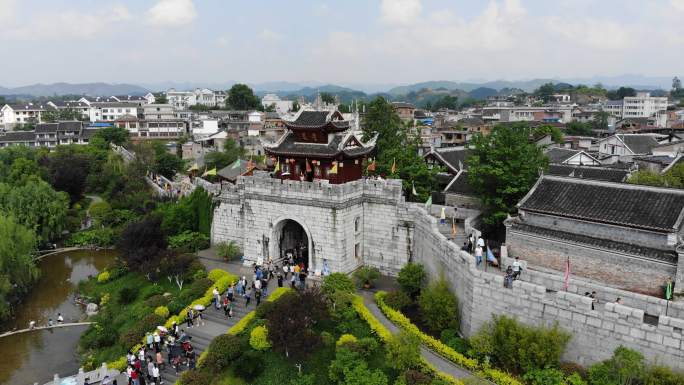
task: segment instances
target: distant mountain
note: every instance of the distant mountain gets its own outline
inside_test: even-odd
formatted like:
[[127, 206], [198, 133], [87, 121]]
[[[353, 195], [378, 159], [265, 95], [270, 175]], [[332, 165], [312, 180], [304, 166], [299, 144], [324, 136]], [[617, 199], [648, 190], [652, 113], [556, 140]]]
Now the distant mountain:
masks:
[[524, 81], [509, 81], [501, 80], [485, 82], [481, 83], [467, 82], [441, 81], [432, 81], [417, 83], [409, 85], [397, 87], [391, 89], [387, 92], [394, 95], [399, 95], [406, 94], [412, 91], [418, 91], [425, 88], [430, 89], [444, 88], [450, 90], [461, 90], [469, 92], [479, 88], [490, 88], [498, 91], [504, 88], [519, 88], [529, 92], [537, 88], [541, 85], [548, 82], [557, 82], [552, 79], [535, 79]]
[[72, 95], [105, 96], [118, 95], [143, 95], [147, 93], [147, 89], [136, 85], [126, 84], [90, 83], [75, 84], [65, 83], [54, 83], [52, 84], [37, 84], [19, 87], [9, 88], [0, 87], [0, 95], [28, 95], [35, 96]]

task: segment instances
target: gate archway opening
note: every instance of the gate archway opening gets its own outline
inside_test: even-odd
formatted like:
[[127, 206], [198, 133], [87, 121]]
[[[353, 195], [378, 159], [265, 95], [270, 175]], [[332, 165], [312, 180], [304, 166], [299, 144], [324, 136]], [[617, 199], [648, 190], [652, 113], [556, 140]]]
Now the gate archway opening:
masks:
[[277, 223], [274, 229], [273, 239], [275, 240], [273, 247], [273, 256], [286, 262], [291, 256], [295, 264], [305, 268], [308, 271], [311, 267], [311, 256], [312, 242], [310, 234], [300, 222], [292, 219], [283, 219]]

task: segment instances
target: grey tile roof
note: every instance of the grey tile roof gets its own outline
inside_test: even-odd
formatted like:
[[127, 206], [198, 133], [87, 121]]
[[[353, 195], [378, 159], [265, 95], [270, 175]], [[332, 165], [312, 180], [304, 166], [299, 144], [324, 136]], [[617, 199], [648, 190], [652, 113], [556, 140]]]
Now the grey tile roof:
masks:
[[635, 228], [669, 232], [678, 230], [681, 226], [684, 203], [684, 190], [669, 189], [581, 179], [545, 176], [541, 178], [519, 205], [520, 210], [603, 223], [612, 224]]
[[458, 173], [450, 183], [447, 187], [444, 192], [446, 193], [450, 193], [469, 196], [474, 196], [475, 193], [472, 187], [469, 183], [467, 171], [462, 170]]
[[293, 123], [299, 126], [319, 126], [324, 125], [327, 121], [328, 111], [302, 111], [298, 117]]
[[217, 171], [218, 175], [228, 180], [233, 181], [237, 179], [237, 177], [241, 175], [247, 171], [248, 161], [239, 159], [231, 164]]
[[344, 138], [345, 134], [336, 134], [328, 144], [301, 143], [295, 141], [296, 137], [293, 132], [289, 131], [285, 135], [284, 139], [275, 147], [266, 148], [267, 152], [277, 155], [295, 155], [313, 156], [331, 158], [343, 153], [349, 156], [359, 156], [367, 154], [373, 151], [374, 146], [366, 146], [347, 149], [339, 149], [341, 142]]
[[436, 149], [425, 155], [433, 154], [444, 166], [448, 168], [453, 172], [458, 172], [461, 168], [465, 169], [467, 166], [466, 162], [472, 153], [472, 150], [462, 147], [454, 147], [450, 148], [444, 148]]
[[579, 166], [555, 164], [550, 164], [547, 173], [550, 175], [588, 179], [616, 182], [625, 182], [629, 174], [629, 170], [621, 169], [598, 167]]
[[629, 148], [634, 154], [650, 154], [653, 148], [659, 144], [657, 140], [651, 135], [629, 134], [620, 134], [616, 136], [618, 136]]
[[579, 153], [583, 151], [556, 147], [551, 147], [546, 153], [550, 163], [562, 163]]
[[14, 131], [10, 132], [0, 132], [0, 142], [20, 142], [35, 141], [36, 136], [35, 132], [31, 131]]
[[674, 251], [661, 250], [620, 242], [571, 233], [545, 228], [538, 227], [516, 222], [513, 222], [512, 229], [514, 231], [524, 232], [540, 236], [559, 239], [583, 245], [595, 247], [614, 252], [618, 252], [640, 256], [671, 263], [676, 263], [677, 257]]
[[59, 125], [59, 123], [40, 123], [35, 126], [35, 132], [40, 133], [49, 133], [51, 132], [56, 133], [58, 129]]

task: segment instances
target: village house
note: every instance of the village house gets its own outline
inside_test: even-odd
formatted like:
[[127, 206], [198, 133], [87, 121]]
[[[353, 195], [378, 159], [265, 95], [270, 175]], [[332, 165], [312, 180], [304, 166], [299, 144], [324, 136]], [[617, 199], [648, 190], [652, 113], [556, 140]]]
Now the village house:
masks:
[[550, 164], [559, 164], [585, 166], [599, 166], [602, 164], [599, 160], [582, 150], [575, 150], [566, 148], [554, 147], [550, 147], [546, 152]]

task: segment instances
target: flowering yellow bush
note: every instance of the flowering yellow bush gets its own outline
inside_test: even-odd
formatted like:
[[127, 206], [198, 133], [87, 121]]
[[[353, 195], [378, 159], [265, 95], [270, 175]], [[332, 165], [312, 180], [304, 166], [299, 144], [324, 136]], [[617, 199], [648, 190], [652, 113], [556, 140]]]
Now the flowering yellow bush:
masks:
[[258, 351], [264, 351], [270, 349], [272, 345], [271, 344], [268, 339], [268, 329], [264, 326], [258, 326], [251, 330], [249, 342], [250, 346], [254, 349]]
[[155, 307], [154, 313], [162, 317], [163, 318], [168, 318], [170, 313], [168, 308], [165, 306], [160, 306], [156, 308]]
[[108, 281], [109, 281], [111, 276], [109, 272], [105, 270], [98, 275], [97, 280], [98, 283], [104, 283]]
[[357, 338], [353, 335], [349, 334], [342, 334], [336, 343], [336, 346], [341, 346], [349, 344], [354, 344], [357, 342]]

